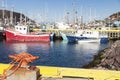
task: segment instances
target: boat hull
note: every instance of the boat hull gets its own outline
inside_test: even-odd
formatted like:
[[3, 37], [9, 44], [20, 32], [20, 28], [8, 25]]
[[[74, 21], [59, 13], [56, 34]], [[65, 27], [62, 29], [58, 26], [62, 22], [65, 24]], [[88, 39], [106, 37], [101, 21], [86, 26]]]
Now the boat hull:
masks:
[[50, 41], [50, 34], [39, 34], [39, 35], [25, 34], [17, 33], [13, 31], [7, 30], [5, 30], [6, 37], [6, 41]]
[[100, 41], [100, 43], [107, 43], [109, 41], [107, 37], [102, 37]]
[[66, 36], [69, 42], [75, 42], [80, 40], [84, 40], [89, 39], [85, 37], [81, 37], [71, 36]]
[[78, 40], [78, 43], [91, 42], [89, 43], [100, 42], [100, 39], [86, 39], [82, 40]]
[[68, 41], [71, 42], [79, 42], [77, 43], [86, 42], [97, 42], [104, 43], [108, 42], [108, 38], [107, 37], [97, 38], [91, 38], [83, 37], [71, 36], [67, 36]]

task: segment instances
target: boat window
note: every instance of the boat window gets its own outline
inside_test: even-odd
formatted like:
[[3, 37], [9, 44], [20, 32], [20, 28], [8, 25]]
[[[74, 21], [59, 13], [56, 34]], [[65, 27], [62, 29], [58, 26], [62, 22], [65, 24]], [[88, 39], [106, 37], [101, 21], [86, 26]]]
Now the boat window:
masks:
[[89, 34], [91, 34], [91, 32], [86, 32]]
[[15, 28], [18, 29], [18, 28], [19, 27]]
[[23, 29], [26, 30], [26, 28]]
[[21, 31], [21, 28], [20, 29]]
[[101, 28], [98, 29], [101, 30]]

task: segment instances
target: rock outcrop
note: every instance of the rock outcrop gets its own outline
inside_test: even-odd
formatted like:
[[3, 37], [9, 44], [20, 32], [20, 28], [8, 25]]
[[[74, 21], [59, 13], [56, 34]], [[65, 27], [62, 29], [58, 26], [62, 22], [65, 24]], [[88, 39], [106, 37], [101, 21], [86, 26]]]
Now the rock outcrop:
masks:
[[102, 51], [96, 56], [95, 55], [94, 61], [90, 62], [91, 63], [83, 67], [94, 68], [106, 69], [115, 70], [120, 70], [120, 40], [119, 40], [115, 42], [111, 45], [111, 47]]
[[102, 57], [100, 64], [96, 65], [99, 67], [110, 69], [116, 70], [120, 70], [120, 40], [116, 41], [115, 43], [113, 43], [111, 47], [105, 50], [101, 57]]

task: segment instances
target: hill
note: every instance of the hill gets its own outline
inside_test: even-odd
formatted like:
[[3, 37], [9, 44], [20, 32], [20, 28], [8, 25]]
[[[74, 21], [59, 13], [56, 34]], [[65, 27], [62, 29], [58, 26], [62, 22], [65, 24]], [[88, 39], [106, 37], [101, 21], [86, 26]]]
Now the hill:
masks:
[[[19, 22], [20, 20], [20, 16], [21, 14], [24, 22], [25, 16], [25, 15], [17, 12], [13, 12], [13, 22], [16, 22], [14, 21]], [[4, 15], [4, 19], [10, 20], [10, 17], [11, 11], [7, 10], [4, 10]], [[3, 20], [3, 11], [1, 9], [0, 12], [0, 19]], [[35, 22], [26, 16], [26, 19], [27, 21], [30, 20], [33, 22]]]
[[112, 19], [119, 20], [120, 22], [120, 12], [116, 12], [118, 13], [114, 13], [108, 17], [110, 17], [110, 19]]

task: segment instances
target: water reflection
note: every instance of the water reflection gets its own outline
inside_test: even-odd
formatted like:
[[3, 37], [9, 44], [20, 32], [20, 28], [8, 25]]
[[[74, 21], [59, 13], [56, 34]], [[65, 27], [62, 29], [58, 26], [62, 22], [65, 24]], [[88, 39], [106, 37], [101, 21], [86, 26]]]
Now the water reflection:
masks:
[[18, 43], [20, 44], [14, 43], [10, 45], [9, 43], [10, 46], [7, 46], [11, 48], [9, 49], [12, 49], [15, 53], [26, 52], [27, 52], [27, 45], [23, 43]]
[[[20, 52], [29, 52], [30, 49], [32, 52], [34, 51], [37, 51], [41, 49], [47, 51], [49, 50], [49, 45], [51, 44], [47, 42], [5, 42], [7, 48], [10, 50], [14, 51], [15, 53], [20, 53]], [[32, 50], [34, 50], [32, 51]]]
[[[99, 52], [100, 47], [100, 43], [98, 42], [99, 43], [95, 42], [97, 43], [79, 43], [80, 46], [79, 46], [80, 51], [84, 51], [84, 53], [85, 53], [88, 54], [86, 53], [90, 54], [93, 53], [91, 54], [97, 53], [98, 50]], [[76, 47], [76, 49], [77, 48], [79, 47]], [[77, 50], [78, 50], [79, 49], [77, 49]]]
[[[63, 55], [66, 56], [65, 61], [67, 65], [65, 66], [79, 67], [81, 67], [89, 62], [93, 59], [93, 56], [97, 54], [100, 48], [101, 47], [99, 43], [80, 43], [82, 44], [74, 43], [66, 43], [68, 44], [64, 44], [63, 50], [64, 52], [64, 49], [67, 49], [66, 53]], [[70, 62], [68, 65], [67, 62]], [[61, 42], [64, 43], [66, 42]]]
[[[32, 53], [30, 54], [40, 56], [40, 59], [37, 60], [33, 63], [30, 64], [34, 65], [38, 65], [51, 66], [68, 67], [81, 67], [86, 64], [93, 59], [93, 56], [97, 54], [99, 50], [101, 50], [109, 46], [108, 45], [108, 44], [90, 43], [79, 44], [75, 43], [70, 43], [62, 41], [57, 41], [53, 42], [0, 42], [0, 48], [2, 53], [0, 53], [0, 62], [5, 63], [11, 62], [10, 61], [8, 57], [7, 58], [8, 54], [12, 54], [16, 53], [25, 52]], [[5, 54], [2, 54], [3, 53]]]

